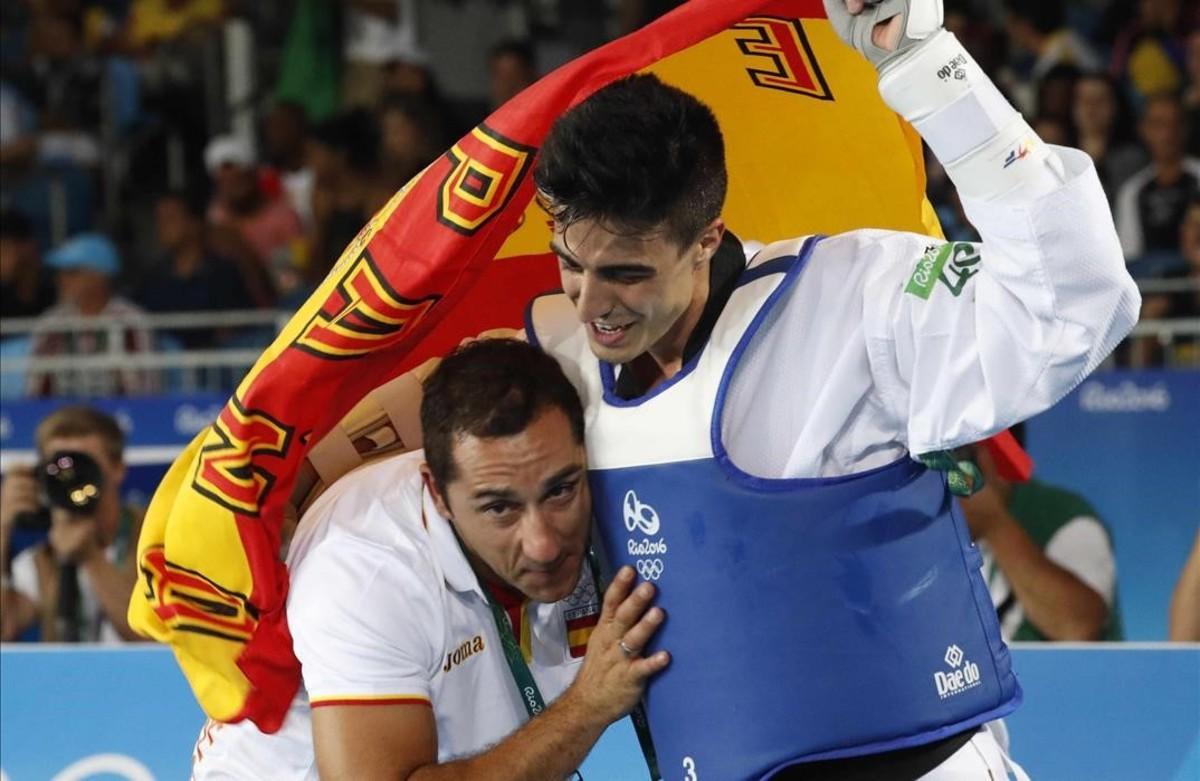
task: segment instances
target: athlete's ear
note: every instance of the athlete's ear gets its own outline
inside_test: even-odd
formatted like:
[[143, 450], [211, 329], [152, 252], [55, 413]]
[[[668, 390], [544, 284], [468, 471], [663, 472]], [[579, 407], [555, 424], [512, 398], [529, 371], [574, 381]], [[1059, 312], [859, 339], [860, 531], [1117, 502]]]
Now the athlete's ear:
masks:
[[428, 491], [434, 503], [435, 507], [441, 515], [447, 519], [452, 519], [447, 498], [443, 492], [439, 487], [435, 478], [427, 463], [422, 462], [419, 468], [426, 490]]
[[698, 238], [696, 243], [699, 248], [694, 262], [698, 265], [709, 261], [720, 245], [726, 228], [722, 218], [718, 217], [705, 227]]

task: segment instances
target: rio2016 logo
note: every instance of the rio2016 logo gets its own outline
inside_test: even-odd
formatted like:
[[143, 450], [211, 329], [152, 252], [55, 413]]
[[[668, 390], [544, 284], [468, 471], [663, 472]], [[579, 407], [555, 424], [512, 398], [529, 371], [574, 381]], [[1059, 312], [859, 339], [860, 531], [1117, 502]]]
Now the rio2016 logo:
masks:
[[654, 508], [647, 504], [640, 502], [634, 490], [629, 490], [624, 497], [623, 512], [625, 525], [628, 531], [632, 532], [636, 530], [648, 536], [652, 536], [658, 534], [660, 527], [660, 520], [658, 514]]
[[663, 538], [648, 539], [659, 535], [661, 528], [661, 520], [658, 512], [650, 505], [639, 500], [635, 491], [631, 489], [624, 495], [622, 511], [625, 528], [632, 534], [637, 533], [644, 535], [641, 540], [631, 539], [627, 540], [627, 551], [631, 557], [638, 573], [644, 580], [655, 581], [662, 578], [665, 568], [665, 562], [663, 558], [667, 552], [667, 543]]

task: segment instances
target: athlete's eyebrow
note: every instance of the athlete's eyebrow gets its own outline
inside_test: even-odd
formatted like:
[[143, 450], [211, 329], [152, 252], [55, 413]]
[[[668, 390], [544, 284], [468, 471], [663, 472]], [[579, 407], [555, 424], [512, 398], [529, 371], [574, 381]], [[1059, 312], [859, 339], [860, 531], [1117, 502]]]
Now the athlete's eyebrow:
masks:
[[556, 239], [551, 239], [549, 246], [550, 250], [556, 255], [561, 258], [569, 261], [579, 266], [578, 259], [563, 246], [557, 243]]
[[[602, 265], [595, 269], [596, 273], [608, 278], [615, 279], [625, 276], [650, 277], [657, 275], [657, 269], [649, 264], [634, 262], [625, 262]], [[550, 243], [550, 250], [562, 260], [575, 267], [583, 267], [579, 259], [553, 240]]]

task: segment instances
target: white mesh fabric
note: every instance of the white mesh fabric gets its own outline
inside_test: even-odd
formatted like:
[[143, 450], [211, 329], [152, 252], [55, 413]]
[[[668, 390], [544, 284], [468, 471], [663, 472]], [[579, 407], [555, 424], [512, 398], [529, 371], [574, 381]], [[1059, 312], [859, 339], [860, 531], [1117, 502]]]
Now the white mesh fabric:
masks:
[[862, 333], [861, 279], [869, 263], [854, 251], [857, 244], [852, 235], [827, 239], [763, 324], [738, 364], [726, 396], [721, 438], [733, 462], [742, 470], [759, 477], [782, 478], [841, 476], [884, 464], [901, 457], [906, 451], [893, 432], [897, 426], [871, 395], [872, 385]]
[[1085, 378], [1129, 331], [1136, 319], [1140, 297], [1125, 269], [1104, 194], [1089, 159], [1079, 151], [1056, 148], [1069, 179], [1056, 190], [1015, 204], [963, 199], [966, 211], [984, 238], [983, 246], [959, 245], [954, 250], [974, 259], [969, 273], [946, 265], [924, 290], [915, 290], [914, 270], [924, 254], [939, 252], [942, 241], [914, 234], [873, 230], [855, 231], [826, 239], [815, 248], [811, 260], [766, 320], [741, 359], [727, 394], [721, 434], [731, 460], [745, 472], [765, 478], [825, 477], [851, 474], [888, 463], [908, 452], [923, 454], [976, 442], [1048, 408]]

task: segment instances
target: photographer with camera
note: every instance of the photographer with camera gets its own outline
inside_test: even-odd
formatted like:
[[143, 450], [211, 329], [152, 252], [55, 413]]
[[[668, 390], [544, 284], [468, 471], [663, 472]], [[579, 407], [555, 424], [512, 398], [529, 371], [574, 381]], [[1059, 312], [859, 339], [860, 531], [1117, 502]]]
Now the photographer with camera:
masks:
[[[140, 639], [128, 627], [125, 610], [136, 579], [136, 542], [142, 517], [142, 510], [123, 505], [119, 491], [127, 470], [123, 462], [124, 434], [111, 416], [91, 408], [76, 406], [60, 408], [42, 420], [36, 431], [38, 465], [14, 467], [5, 474], [0, 499], [0, 561], [4, 570], [0, 599], [0, 640], [11, 642], [34, 624], [40, 624], [42, 641], [118, 641]], [[10, 542], [16, 529], [48, 532], [45, 542], [29, 546], [10, 559]]]

